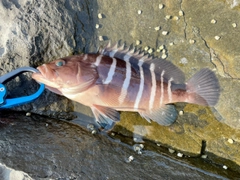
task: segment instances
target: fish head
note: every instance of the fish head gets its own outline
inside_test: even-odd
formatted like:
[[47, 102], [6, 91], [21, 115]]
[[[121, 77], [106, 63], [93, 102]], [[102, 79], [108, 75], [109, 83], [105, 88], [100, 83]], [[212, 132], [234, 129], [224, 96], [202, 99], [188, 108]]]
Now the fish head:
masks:
[[32, 78], [36, 80], [38, 82], [45, 84], [48, 89], [52, 90], [53, 88], [61, 91], [61, 89], [70, 89], [74, 88], [79, 90], [80, 91], [92, 84], [97, 78], [98, 77], [95, 66], [93, 64], [86, 61], [83, 61], [83, 56], [79, 55], [75, 55], [77, 56], [71, 56], [55, 60], [49, 63], [44, 64], [38, 67], [39, 73], [34, 73], [32, 74]]

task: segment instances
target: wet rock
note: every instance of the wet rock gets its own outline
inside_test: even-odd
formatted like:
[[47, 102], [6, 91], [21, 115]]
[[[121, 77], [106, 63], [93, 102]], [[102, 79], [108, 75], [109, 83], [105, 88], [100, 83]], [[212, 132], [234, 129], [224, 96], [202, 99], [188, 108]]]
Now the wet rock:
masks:
[[[0, 22], [0, 36], [1, 40], [0, 45], [0, 59], [1, 75], [23, 66], [31, 66], [35, 67], [45, 62], [76, 53], [95, 51], [97, 46], [94, 36], [95, 27], [94, 26], [97, 12], [92, 10], [97, 7], [96, 1], [51, 1], [31, 1], [25, 0], [23, 1], [3, 1], [0, 5], [0, 15], [2, 20]], [[19, 107], [18, 110], [22, 110], [36, 112], [40, 114], [50, 115], [58, 117], [57, 113], [53, 113], [60, 111], [60, 117], [71, 118], [66, 112], [73, 110], [67, 106], [71, 102], [66, 102], [67, 100], [46, 91], [34, 104]], [[9, 97], [26, 95], [27, 93], [36, 92], [37, 84], [33, 82], [26, 83], [30, 80], [29, 76], [20, 76], [20, 79], [16, 79], [11, 83], [9, 83]], [[56, 107], [56, 103], [62, 105]]]
[[[207, 141], [204, 150], [208, 157], [218, 161], [213, 155], [221, 156], [240, 165], [239, 147], [240, 111], [240, 105], [238, 97], [240, 84], [238, 80], [239, 76], [239, 39], [238, 41], [240, 20], [239, 4], [235, 1], [212, 1], [208, 0], [184, 1], [163, 1], [164, 7], [159, 9], [159, 1], [151, 0], [147, 3], [143, 0], [133, 1], [113, 1], [109, 7], [109, 2], [101, 0], [95, 1], [71, 1], [31, 2], [26, 0], [17, 3], [14, 1], [1, 3], [0, 12], [5, 21], [0, 21], [0, 57], [1, 75], [20, 66], [36, 66], [54, 59], [76, 53], [94, 51], [99, 43], [97, 38], [102, 36], [102, 40], [118, 41], [120, 39], [129, 45], [137, 40], [141, 42], [139, 47], [151, 49], [155, 56], [164, 57], [182, 69], [186, 75], [186, 79], [190, 78], [196, 71], [204, 67], [214, 70], [218, 77], [222, 89], [219, 103], [213, 108], [204, 107], [195, 105], [177, 104], [178, 110], [183, 110], [184, 114], [177, 119], [176, 123], [168, 127], [163, 127], [153, 122], [149, 123], [136, 113], [121, 113], [121, 121], [113, 130], [128, 136], [132, 136], [132, 131], [141, 142], [145, 138], [155, 141], [191, 156], [201, 155], [203, 150], [202, 141]], [[61, 118], [71, 118], [68, 112], [74, 110], [79, 111], [87, 116], [92, 116], [88, 108], [79, 108], [64, 98], [47, 91], [38, 100], [31, 104], [19, 107], [19, 110], [31, 111], [39, 114], [52, 115]], [[20, 93], [26, 94], [26, 91], [34, 92], [38, 85], [31, 82], [27, 85], [23, 84], [30, 78], [21, 77], [9, 85], [10, 89], [16, 91], [9, 95], [14, 97]], [[156, 50], [164, 45], [165, 53]], [[234, 140], [232, 145], [226, 141], [230, 138]], [[98, 20], [98, 13], [102, 14], [102, 18]], [[99, 29], [95, 28], [95, 24], [99, 24]], [[216, 23], [210, 23], [214, 19]], [[226, 164], [231, 168], [232, 164]], [[163, 32], [168, 32], [165, 36]], [[235, 22], [236, 27], [232, 26]]]
[[[177, 104], [178, 110], [184, 110], [184, 115], [178, 118], [175, 124], [168, 127], [162, 127], [153, 122], [149, 123], [141, 118], [135, 113], [121, 113], [121, 122], [115, 127], [115, 131], [131, 136], [133, 132], [145, 138], [160, 142], [166, 146], [182, 151], [189, 155], [201, 155], [202, 141], [206, 141], [206, 149], [209, 153], [224, 157], [233, 161], [240, 165], [239, 154], [233, 150], [239, 148], [239, 143], [233, 144], [231, 153], [227, 150], [231, 144], [222, 144], [223, 138], [226, 139], [239, 136], [239, 130], [240, 126], [239, 117], [240, 117], [239, 110], [240, 103], [238, 98], [239, 90], [238, 74], [239, 61], [237, 60], [239, 56], [239, 30], [238, 26], [232, 27], [233, 23], [240, 24], [239, 20], [240, 18], [239, 5], [233, 1], [211, 1], [207, 0], [201, 1], [163, 1], [164, 9], [158, 9], [159, 1], [152, 0], [147, 4], [141, 1], [121, 1], [121, 7], [116, 6], [119, 1], [109, 7], [107, 2], [103, 1], [99, 1], [99, 9], [107, 18], [98, 21], [103, 27], [96, 32], [100, 35], [107, 35], [113, 42], [120, 39], [129, 45], [137, 40], [141, 40], [141, 48], [148, 47], [156, 50], [163, 44], [167, 53], [167, 60], [172, 62], [184, 71], [187, 79], [188, 79], [201, 68], [207, 67], [213, 70], [218, 76], [221, 87], [221, 94], [219, 102], [214, 108], [203, 107], [195, 105]], [[154, 51], [154, 56], [162, 57], [162, 52]], [[169, 32], [166, 36], [161, 35], [163, 30]], [[143, 11], [140, 15], [136, 12], [139, 8]], [[162, 27], [158, 32], [154, 28], [158, 26]], [[211, 23], [212, 19], [216, 19], [216, 23]], [[167, 16], [171, 16], [174, 18], [166, 19]], [[180, 10], [183, 12], [181, 16], [179, 14]], [[147, 5], [142, 8], [142, 3]], [[215, 36], [220, 36], [217, 41]], [[114, 12], [115, 16], [111, 16]]]
[[[207, 49], [205, 52], [209, 55], [209, 59], [216, 69], [216, 73], [220, 74], [219, 78], [220, 84], [222, 88], [220, 100], [216, 108], [218, 112], [221, 116], [223, 122], [232, 127], [239, 129], [240, 125], [239, 117], [240, 115], [238, 109], [240, 105], [239, 100], [233, 98], [237, 96], [239, 83], [236, 81], [239, 77], [238, 69], [239, 65], [239, 61], [237, 60], [240, 56], [239, 52], [238, 47], [239, 42], [237, 37], [239, 33], [239, 29], [233, 28], [232, 23], [239, 23], [240, 12], [236, 8], [230, 9], [225, 3], [217, 1], [213, 5], [211, 1], [198, 1], [196, 2], [186, 3], [182, 3], [182, 7], [183, 7], [186, 13], [186, 20], [187, 24], [186, 31], [188, 36], [195, 36], [201, 39], [200, 41], [204, 42]], [[210, 23], [211, 19], [216, 19], [218, 23], [212, 24]], [[215, 36], [221, 37], [220, 41], [216, 41]], [[199, 14], [202, 14], [201, 18], [199, 18]], [[211, 6], [206, 5], [210, 2]], [[193, 29], [197, 29], [197, 31]], [[198, 49], [202, 49], [201, 47]], [[231, 107], [235, 107], [234, 109]]]
[[[130, 147], [100, 134], [93, 135], [80, 127], [72, 123], [56, 120], [34, 115], [27, 117], [23, 114], [11, 112], [0, 112], [1, 121], [0, 124], [0, 162], [13, 170], [23, 171], [34, 179], [120, 179], [124, 178], [129, 179], [177, 179], [182, 178], [186, 179], [194, 177], [196, 179], [224, 179], [223, 177], [215, 174], [204, 171], [153, 152], [145, 150], [143, 154], [139, 155]], [[0, 172], [6, 172], [6, 167], [0, 165]], [[125, 161], [130, 157], [130, 162]], [[4, 176], [0, 176], [1, 180]]]
[[[119, 39], [126, 40], [128, 45], [137, 40], [141, 40], [141, 48], [147, 46], [156, 50], [159, 46], [164, 45], [167, 52], [167, 59], [181, 68], [186, 73], [186, 79], [190, 78], [198, 70], [204, 67], [207, 67], [215, 71], [218, 76], [222, 89], [220, 99], [216, 109], [220, 115], [215, 119], [220, 120], [233, 128], [240, 128], [239, 118], [240, 114], [238, 109], [240, 105], [238, 98], [233, 98], [237, 96], [239, 83], [237, 82], [238, 74], [239, 61], [237, 60], [240, 55], [238, 49], [239, 43], [238, 39], [239, 29], [232, 26], [233, 23], [240, 24], [239, 20], [240, 14], [236, 4], [222, 1], [208, 1], [210, 0], [186, 2], [188, 1], [166, 1], [164, 9], [158, 9], [158, 2], [153, 0], [149, 4], [141, 8], [142, 1], [132, 2], [121, 1], [121, 7], [125, 10], [116, 9], [117, 5], [109, 7], [107, 2], [99, 1], [99, 10], [105, 14], [106, 18], [102, 20], [99, 20], [103, 27], [96, 32], [102, 35], [108, 34], [108, 38], [115, 42]], [[157, 26], [161, 26], [161, 31], [156, 31], [153, 29]], [[169, 31], [167, 36], [161, 35], [162, 31]], [[166, 16], [178, 17], [177, 20], [174, 18], [166, 20]], [[155, 51], [154, 55], [161, 57], [162, 54]], [[137, 14], [137, 9], [143, 10], [141, 15]], [[183, 15], [179, 17], [179, 11], [183, 11]], [[217, 41], [214, 36], [218, 36], [221, 38]], [[115, 16], [111, 16], [112, 12], [117, 12]], [[214, 19], [217, 23], [210, 23]], [[195, 43], [188, 43], [193, 40]], [[235, 8], [229, 8], [229, 3], [231, 7]], [[222, 119], [216, 119], [219, 117]]]
[[25, 173], [20, 171], [17, 171], [8, 167], [7, 167], [4, 165], [0, 163], [0, 176], [2, 180], [32, 180], [32, 178]]

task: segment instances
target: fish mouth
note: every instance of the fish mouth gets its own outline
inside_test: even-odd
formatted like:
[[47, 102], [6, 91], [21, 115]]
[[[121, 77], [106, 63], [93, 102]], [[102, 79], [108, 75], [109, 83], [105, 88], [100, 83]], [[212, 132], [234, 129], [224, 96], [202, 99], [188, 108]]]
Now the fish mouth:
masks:
[[37, 67], [38, 72], [34, 72], [32, 75], [32, 78], [39, 82], [39, 81], [43, 79], [47, 79], [46, 74], [45, 76], [45, 72], [42, 67], [43, 66], [38, 66], [40, 67]]
[[47, 75], [46, 77], [47, 72], [47, 68], [45, 64], [44, 64], [41, 66], [37, 67], [38, 72], [39, 70], [39, 74], [40, 74], [45, 78], [47, 79]]
[[42, 83], [50, 87], [57, 88], [61, 87], [56, 83], [55, 82], [54, 73], [47, 69], [46, 65], [44, 63], [44, 65], [37, 67], [37, 68], [39, 72], [36, 72], [32, 74], [32, 78], [38, 82], [38, 83]]

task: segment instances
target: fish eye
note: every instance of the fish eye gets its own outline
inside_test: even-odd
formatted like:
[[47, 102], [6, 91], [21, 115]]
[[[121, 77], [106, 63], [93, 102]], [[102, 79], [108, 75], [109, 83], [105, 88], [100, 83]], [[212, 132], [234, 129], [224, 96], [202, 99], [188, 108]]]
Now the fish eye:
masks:
[[65, 63], [64, 61], [58, 61], [54, 64], [56, 64], [56, 66], [60, 67], [66, 64]]

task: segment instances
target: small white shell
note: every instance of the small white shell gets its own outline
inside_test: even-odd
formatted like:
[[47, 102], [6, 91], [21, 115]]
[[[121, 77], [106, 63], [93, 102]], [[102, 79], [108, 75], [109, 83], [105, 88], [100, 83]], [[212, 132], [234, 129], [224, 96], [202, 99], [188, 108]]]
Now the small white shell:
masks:
[[162, 45], [158, 48], [161, 50], [165, 49], [164, 48], [164, 45]]
[[98, 13], [98, 18], [100, 19], [104, 18], [103, 17], [101, 13]]
[[237, 24], [236, 23], [232, 23], [232, 25], [235, 29], [237, 26]]
[[162, 53], [165, 54], [166, 53], [166, 49], [162, 49]]
[[135, 137], [134, 139], [133, 137], [134, 142], [137, 142], [138, 140], [139, 139]]
[[93, 124], [88, 124], [87, 126], [87, 130], [88, 128], [90, 130], [92, 134], [96, 134], [97, 132], [97, 131]]
[[162, 50], [158, 49], [155, 51], [159, 52]]
[[183, 16], [184, 14], [184, 13], [181, 9], [179, 12], [179, 16]]
[[164, 4], [159, 4], [159, 9], [163, 9], [164, 8]]
[[141, 10], [138, 10], [138, 13], [139, 15], [143, 13], [142, 12]]
[[101, 26], [98, 24], [96, 24], [95, 27], [97, 29]]
[[174, 45], [174, 42], [170, 42], [169, 45], [172, 46]]
[[233, 139], [228, 139], [228, 143], [233, 144], [234, 140], [233, 142]]
[[136, 45], [140, 45], [141, 43], [141, 41], [140, 40], [136, 40]]
[[223, 165], [223, 169], [227, 169], [229, 168], [225, 165]]
[[150, 48], [147, 46], [143, 49], [146, 51]]
[[148, 52], [150, 55], [153, 51], [151, 47], [148, 51]]
[[176, 151], [174, 150], [169, 148], [168, 151], [172, 154]]
[[165, 18], [167, 20], [171, 19], [173, 17], [170, 15], [166, 15]]
[[201, 158], [206, 159], [207, 157], [207, 155], [201, 155]]
[[135, 144], [133, 147], [134, 151], [138, 153], [138, 154], [142, 154], [142, 149], [143, 151], [144, 145], [142, 144]]
[[184, 113], [183, 109], [182, 111], [181, 109], [179, 112], [179, 115], [183, 115]]
[[134, 160], [134, 157], [133, 156], [129, 156], [126, 160], [127, 163], [129, 163]]
[[161, 58], [164, 59], [168, 58], [167, 57], [167, 55], [166, 54], [162, 54]]
[[213, 37], [217, 40], [218, 40], [222, 37], [218, 36]]
[[26, 114], [27, 117], [31, 116], [31, 114], [32, 113], [28, 112]]
[[180, 59], [180, 63], [183, 64], [187, 64], [188, 62], [187, 58], [184, 57]]
[[96, 129], [95, 129], [91, 131], [91, 134], [96, 134], [97, 133]]
[[168, 31], [162, 31], [162, 35], [167, 35], [168, 33]]
[[194, 44], [195, 42], [195, 40], [191, 39], [189, 41], [190, 44]]
[[212, 24], [216, 24], [217, 21], [214, 19], [212, 19], [211, 22]]
[[183, 157], [183, 154], [179, 152], [180, 153], [177, 153], [178, 158], [179, 157]]
[[142, 149], [138, 146], [134, 146], [134, 151], [138, 151]]
[[159, 31], [160, 30], [160, 26], [158, 26], [154, 28], [156, 30], [154, 31]]
[[103, 39], [104, 41], [103, 36], [99, 36], [98, 39], [99, 37], [99, 41], [103, 41]]
[[175, 21], [179, 20], [179, 17], [178, 16], [174, 16], [173, 19], [173, 20], [177, 20]]
[[128, 161], [129, 159], [129, 163], [130, 162], [135, 159], [134, 158], [133, 156], [129, 156]]

